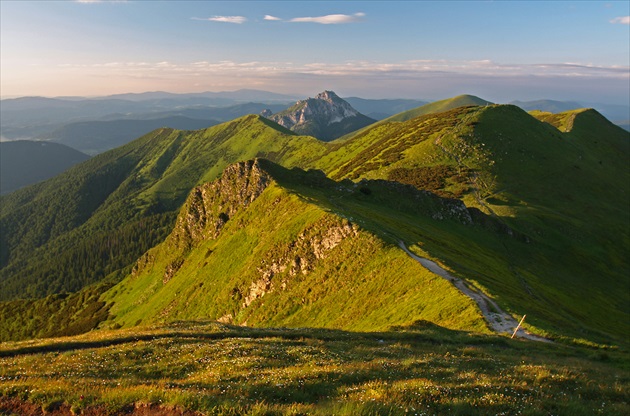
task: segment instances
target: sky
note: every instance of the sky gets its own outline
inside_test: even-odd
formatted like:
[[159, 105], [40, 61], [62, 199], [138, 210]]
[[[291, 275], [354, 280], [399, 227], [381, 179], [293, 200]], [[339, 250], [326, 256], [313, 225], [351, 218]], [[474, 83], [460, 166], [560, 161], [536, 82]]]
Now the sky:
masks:
[[164, 91], [178, 93], [256, 89], [301, 96], [313, 96], [327, 88], [343, 96], [359, 96], [365, 98], [389, 98], [442, 99], [467, 92], [498, 103], [514, 100], [554, 99], [626, 104], [630, 102], [630, 1], [616, 1], [224, 1], [81, 0], [56, 1], [0, 0], [0, 94], [3, 98], [19, 96], [97, 96], [131, 92]]

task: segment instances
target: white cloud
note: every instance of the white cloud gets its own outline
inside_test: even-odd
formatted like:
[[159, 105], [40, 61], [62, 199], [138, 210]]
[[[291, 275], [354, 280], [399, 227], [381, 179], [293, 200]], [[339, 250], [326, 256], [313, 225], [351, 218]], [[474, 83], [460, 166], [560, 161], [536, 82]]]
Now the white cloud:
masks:
[[247, 18], [243, 16], [212, 16], [214, 17], [206, 18], [198, 18], [194, 17], [191, 19], [196, 20], [209, 21], [229, 23], [237, 24], [241, 24], [247, 21]]
[[623, 16], [621, 17], [617, 17], [609, 21], [611, 22], [609, 23], [618, 24], [630, 25], [630, 16]]
[[315, 17], [299, 17], [288, 20], [291, 22], [302, 23], [334, 24], [339, 24], [352, 23], [361, 21], [365, 14], [360, 12], [352, 15], [339, 14], [335, 14]]
[[333, 77], [361, 77], [366, 79], [387, 78], [431, 77], [449, 74], [489, 77], [508, 77], [523, 76], [577, 78], [601, 78], [629, 80], [630, 68], [626, 66], [599, 66], [577, 63], [504, 64], [486, 60], [455, 61], [447, 60], [411, 60], [398, 62], [384, 63], [368, 61], [353, 61], [333, 63], [314, 62], [305, 64], [297, 64], [290, 62], [267, 62], [255, 61], [245, 62], [223, 61], [198, 61], [187, 63], [177, 63], [168, 61], [156, 62], [108, 62], [96, 64], [62, 64], [59, 68], [82, 70], [91, 69], [119, 75], [140, 75], [150, 73], [159, 73], [165, 76], [176, 76], [198, 74], [274, 78], [298, 75]]
[[349, 61], [298, 63], [289, 61], [216, 61], [204, 58], [187, 62], [167, 61], [105, 61], [98, 63], [67, 63], [55, 66], [41, 66], [28, 70], [39, 71], [37, 82], [15, 82], [12, 91], [2, 86], [5, 95], [94, 95], [161, 90], [183, 92], [215, 91], [253, 88], [293, 94], [302, 91], [315, 92], [330, 88], [341, 94], [386, 98], [443, 98], [464, 93], [475, 94], [492, 101], [520, 99], [537, 99], [542, 96], [579, 101], [591, 96], [592, 101], [622, 103], [627, 102], [630, 66], [598, 66], [587, 63], [541, 63], [527, 65], [499, 63], [489, 60], [461, 60], [425, 59], [386, 62], [370, 61]]
[[264, 18], [264, 20], [271, 21], [280, 21], [283, 19], [270, 15], [265, 15]]

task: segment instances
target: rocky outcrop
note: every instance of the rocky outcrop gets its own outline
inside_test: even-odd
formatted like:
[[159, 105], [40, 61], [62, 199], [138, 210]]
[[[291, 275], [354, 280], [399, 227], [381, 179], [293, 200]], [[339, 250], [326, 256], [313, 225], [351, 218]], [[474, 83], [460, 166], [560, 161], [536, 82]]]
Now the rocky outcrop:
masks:
[[174, 229], [168, 240], [171, 245], [182, 250], [186, 250], [199, 241], [206, 239], [216, 239], [224, 225], [239, 211], [250, 205], [266, 188], [271, 183], [272, 178], [261, 166], [259, 160], [244, 161], [228, 166], [218, 180], [197, 187], [192, 190], [178, 218]]
[[361, 114], [347, 102], [339, 97], [333, 91], [324, 91], [315, 97], [299, 101], [294, 105], [283, 111], [273, 115], [266, 112], [262, 115], [288, 129], [300, 134], [311, 135], [325, 141], [331, 140], [366, 126], [376, 121]]
[[[185, 252], [191, 249], [198, 242], [207, 239], [216, 239], [224, 226], [237, 212], [249, 206], [271, 183], [272, 178], [263, 168], [259, 159], [233, 164], [227, 167], [220, 178], [215, 181], [198, 186], [191, 191], [177, 219], [173, 230], [166, 240], [169, 251], [174, 258], [166, 267], [163, 274], [163, 283], [166, 284], [182, 266]], [[155, 257], [152, 252], [147, 252], [137, 261], [132, 270], [132, 276], [137, 276], [144, 270], [154, 265]]]
[[346, 102], [339, 97], [332, 91], [324, 91], [315, 97], [299, 101], [288, 110], [268, 117], [286, 128], [291, 129], [297, 125], [316, 120], [326, 125], [341, 121], [346, 118], [357, 116], [359, 113]]

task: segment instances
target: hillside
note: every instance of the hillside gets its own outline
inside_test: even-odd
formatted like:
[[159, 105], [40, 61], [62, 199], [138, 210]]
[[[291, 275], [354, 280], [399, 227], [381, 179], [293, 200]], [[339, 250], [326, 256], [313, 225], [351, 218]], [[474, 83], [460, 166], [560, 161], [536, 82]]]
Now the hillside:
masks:
[[628, 121], [630, 118], [630, 105], [619, 105], [599, 103], [581, 103], [570, 101], [560, 101], [548, 100], [522, 101], [514, 101], [510, 104], [516, 105], [527, 111], [539, 111], [551, 113], [556, 113], [569, 112], [573, 110], [577, 110], [583, 108], [592, 108], [604, 116], [613, 123], [627, 130]]
[[402, 122], [410, 120], [414, 118], [426, 115], [437, 114], [461, 107], [472, 106], [484, 106], [493, 104], [476, 96], [468, 95], [461, 95], [455, 97], [430, 103], [425, 104], [418, 107], [407, 110], [383, 119], [372, 125], [349, 133], [342, 137], [343, 140], [349, 139], [367, 131], [382, 124], [394, 122]]
[[463, 204], [382, 181], [355, 186], [352, 182], [336, 183], [317, 171], [288, 170], [261, 158], [229, 166], [218, 180], [195, 188], [182, 208], [173, 230], [164, 243], [146, 253], [137, 263], [130, 276], [109, 291], [103, 299], [111, 308], [111, 323], [114, 327], [182, 320], [208, 319], [257, 326], [301, 326], [364, 330], [384, 330], [394, 325], [408, 325], [421, 319], [454, 329], [463, 329], [487, 332], [483, 319], [473, 302], [444, 279], [430, 273], [396, 246], [386, 233], [402, 224], [385, 225], [379, 216], [415, 218], [418, 224], [427, 223], [436, 227], [442, 222], [471, 226], [470, 217]]
[[[429, 114], [404, 122], [382, 123], [340, 143], [333, 143], [333, 149], [318, 161], [318, 166], [337, 179], [349, 178], [355, 180], [385, 178], [432, 190], [444, 196], [456, 197], [499, 221], [495, 226], [527, 243], [519, 247], [503, 242], [501, 249], [475, 235], [469, 237], [469, 247], [449, 247], [450, 238], [440, 238], [432, 248], [425, 248], [452, 268], [470, 276], [490, 293], [501, 294], [501, 299], [522, 310], [537, 311], [534, 315], [553, 317], [555, 329], [572, 327], [569, 316], [579, 317], [575, 331], [614, 331], [615, 322], [627, 322], [629, 297], [626, 290], [630, 268], [625, 255], [630, 249], [627, 197], [630, 180], [627, 163], [630, 152], [628, 134], [592, 110], [577, 114], [570, 131], [562, 132], [553, 126], [539, 121], [515, 106], [462, 107], [438, 114]], [[481, 267], [483, 253], [494, 252], [493, 259]], [[471, 256], [472, 246], [480, 250]]]
[[26, 186], [51, 178], [78, 163], [85, 161], [89, 156], [74, 149], [61, 144], [20, 140], [8, 142], [0, 142], [0, 194], [5, 194]]
[[266, 116], [271, 120], [296, 133], [315, 137], [323, 141], [330, 141], [374, 123], [376, 120], [367, 117], [357, 111], [348, 103], [331, 91], [324, 91], [315, 97], [299, 101], [285, 110], [278, 113]]
[[484, 106], [492, 104], [492, 103], [475, 96], [469, 95], [460, 95], [455, 97], [434, 102], [423, 105], [419, 107], [396, 114], [384, 120], [388, 122], [393, 121], [406, 121], [423, 115], [442, 112], [460, 107], [469, 106]]
[[163, 239], [169, 230], [175, 215], [189, 192], [194, 186], [216, 178], [230, 162], [261, 156], [292, 166], [321, 153], [323, 144], [313, 138], [300, 138], [259, 116], [248, 116], [204, 130], [186, 132], [169, 129], [159, 129], [129, 144], [97, 156], [48, 181], [1, 198], [0, 237], [0, 298], [34, 297], [66, 291], [75, 291], [129, 265], [148, 249]]

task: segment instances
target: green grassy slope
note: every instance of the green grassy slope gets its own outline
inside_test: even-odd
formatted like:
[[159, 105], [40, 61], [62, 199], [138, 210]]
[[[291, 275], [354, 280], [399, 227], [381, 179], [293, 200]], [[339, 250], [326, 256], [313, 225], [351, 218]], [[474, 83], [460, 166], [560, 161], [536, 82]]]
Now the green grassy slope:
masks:
[[[133, 261], [172, 231], [174, 216], [193, 186], [212, 180], [232, 161], [262, 156], [289, 166], [316, 167], [334, 179], [371, 180], [354, 185], [350, 182], [331, 183], [323, 179], [312, 186], [281, 179], [293, 175], [309, 182], [301, 173], [275, 173], [276, 182], [253, 203], [258, 210], [236, 213], [226, 224], [219, 238], [213, 236], [189, 253], [171, 251], [167, 242], [151, 251], [156, 269], [146, 268], [137, 280], [127, 279], [125, 289], [107, 294], [117, 324], [128, 326], [141, 322], [160, 322], [159, 311], [166, 311], [163, 319], [224, 318], [247, 324], [334, 326], [368, 328], [361, 317], [376, 288], [362, 285], [359, 298], [349, 276], [400, 270], [396, 284], [408, 291], [417, 267], [396, 246], [401, 239], [417, 253], [434, 260], [494, 299], [501, 307], [517, 316], [527, 313], [526, 326], [540, 333], [600, 343], [627, 343], [630, 270], [626, 254], [630, 249], [628, 208], [628, 134], [593, 111], [577, 111], [540, 121], [514, 106], [481, 106], [460, 107], [403, 121], [381, 123], [350, 138], [325, 144], [311, 138], [294, 136], [256, 115], [200, 132], [159, 131], [130, 145], [128, 155], [137, 155], [138, 144], [146, 142], [147, 149], [160, 145], [161, 152], [148, 152], [133, 163], [110, 152], [94, 162], [107, 167], [110, 160], [130, 162], [129, 175], [89, 219], [60, 224], [45, 212], [64, 209], [60, 203], [52, 208], [32, 202], [35, 194], [53, 198], [51, 188], [36, 187], [1, 201], [9, 207], [28, 201], [26, 213], [42, 209], [45, 234], [17, 226], [8, 236], [24, 254], [43, 243], [41, 258], [18, 257], [2, 272], [27, 280], [43, 269], [54, 283], [53, 270], [68, 270], [93, 280], [78, 282], [77, 288], [115, 271], [114, 281], [129, 273]], [[289, 291], [275, 290], [242, 307], [257, 277], [264, 260], [293, 253], [290, 243], [303, 232], [342, 227], [340, 217], [360, 227], [361, 233], [333, 249], [331, 261], [321, 261], [307, 272], [316, 280], [295, 281]], [[461, 200], [472, 209], [473, 226], [438, 220], [431, 209], [418, 207], [408, 189], [377, 181], [383, 179], [400, 182]], [[373, 328], [380, 328], [390, 318], [404, 322], [407, 305], [417, 305], [427, 300], [411, 296], [408, 302], [382, 302], [388, 307], [369, 319]], [[352, 323], [330, 314], [337, 305], [326, 298], [336, 290], [351, 306]], [[455, 311], [438, 312], [434, 303], [421, 312], [424, 318], [454, 328]], [[101, 261], [76, 267], [76, 259], [94, 251]], [[379, 262], [365, 263], [351, 254], [363, 250]], [[179, 270], [166, 284], [162, 283], [167, 266]], [[118, 240], [106, 239], [113, 229], [122, 234]], [[383, 298], [402, 296], [394, 287]], [[205, 278], [221, 275], [210, 288]], [[195, 307], [188, 308], [182, 300], [188, 296]], [[320, 314], [309, 308], [308, 301], [316, 303]], [[113, 269], [104, 269], [113, 259], [118, 261]], [[71, 242], [87, 245], [78, 251]], [[321, 283], [315, 293], [312, 281]], [[260, 234], [264, 228], [278, 231]], [[65, 289], [59, 284], [50, 291]], [[62, 260], [67, 269], [57, 267]]]
[[473, 106], [482, 106], [491, 105], [492, 103], [475, 96], [469, 95], [460, 95], [451, 98], [425, 104], [419, 107], [404, 111], [386, 118], [364, 128], [353, 131], [342, 137], [341, 140], [347, 140], [360, 134], [370, 130], [375, 127], [385, 124], [395, 122], [404, 122], [422, 116], [443, 113], [460, 107]]
[[[451, 206], [435, 197], [408, 190], [389, 189], [385, 184], [371, 184], [369, 196], [349, 182], [341, 184], [327, 179], [320, 173], [286, 169], [263, 160], [228, 168], [219, 181], [196, 189], [183, 207], [173, 232], [166, 241], [143, 256], [131, 275], [109, 291], [102, 300], [113, 305], [110, 311], [114, 318], [109, 325], [125, 326], [196, 319], [212, 319], [258, 326], [301, 326], [369, 330], [383, 330], [395, 325], [406, 325], [420, 319], [451, 328], [488, 332], [475, 303], [460, 293], [447, 281], [430, 273], [409, 257], [390, 239], [384, 239], [384, 229], [377, 217], [381, 210], [395, 216], [415, 217], [419, 223], [440, 223], [429, 215], [443, 212], [446, 217]], [[454, 218], [444, 222], [459, 222]], [[389, 198], [398, 196], [398, 202]]]
[[594, 335], [601, 331], [621, 336], [628, 331], [628, 276], [630, 272], [626, 254], [629, 249], [628, 186], [630, 180], [627, 162], [630, 152], [628, 134], [593, 111], [577, 112], [570, 131], [563, 133], [553, 126], [539, 121], [514, 106], [488, 106], [484, 107], [464, 107], [437, 114], [429, 114], [401, 123], [384, 123], [343, 142], [333, 144], [332, 150], [318, 161], [318, 166], [336, 178], [367, 179], [383, 178], [400, 181], [462, 199], [469, 207], [476, 207], [498, 221], [493, 227], [510, 232], [526, 244], [509, 239], [497, 245], [476, 234], [459, 241], [443, 234], [431, 241], [416, 240], [430, 253], [495, 296], [504, 307], [517, 313], [528, 313], [530, 321], [546, 315], [548, 330]]
[[194, 132], [160, 129], [129, 144], [98, 156], [48, 181], [1, 198], [0, 237], [0, 299], [40, 296], [65, 291], [75, 291], [129, 265], [145, 251], [162, 240], [170, 229], [176, 212], [193, 186], [216, 178], [227, 164], [257, 156], [263, 156], [292, 166], [313, 158], [324, 148], [315, 138], [299, 137], [257, 116], [248, 116], [222, 125]]

